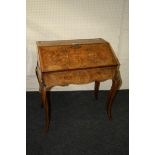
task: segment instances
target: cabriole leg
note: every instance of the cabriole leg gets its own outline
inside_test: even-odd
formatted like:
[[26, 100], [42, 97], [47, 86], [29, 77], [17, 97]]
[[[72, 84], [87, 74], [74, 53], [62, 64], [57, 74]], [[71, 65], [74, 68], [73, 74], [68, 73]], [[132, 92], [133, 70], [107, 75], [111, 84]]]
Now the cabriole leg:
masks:
[[[39, 78], [37, 68], [37, 66], [35, 70], [36, 75], [39, 85], [39, 90], [40, 94], [41, 94], [42, 88], [42, 84]], [[41, 95], [41, 99], [42, 103], [41, 101], [41, 107], [43, 107], [43, 100], [42, 95]]]
[[110, 91], [108, 95], [107, 106], [107, 113], [110, 120], [112, 119], [112, 102], [114, 98], [114, 96], [115, 96], [117, 91], [121, 85], [121, 81], [122, 83], [120, 73], [118, 70], [115, 76], [112, 80], [112, 86]]

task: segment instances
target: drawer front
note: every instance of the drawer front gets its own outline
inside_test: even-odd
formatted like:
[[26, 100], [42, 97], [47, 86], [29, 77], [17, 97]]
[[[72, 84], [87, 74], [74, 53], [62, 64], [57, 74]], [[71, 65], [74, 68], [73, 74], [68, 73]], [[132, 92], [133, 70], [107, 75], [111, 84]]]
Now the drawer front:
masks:
[[106, 67], [104, 68], [95, 68], [91, 69], [75, 70], [68, 71], [52, 72], [43, 73], [43, 77], [47, 86], [48, 87], [60, 85], [76, 84], [82, 84], [89, 83], [95, 81], [102, 81], [106, 80], [111, 79], [113, 78], [117, 69], [117, 67]]
[[109, 66], [116, 65], [118, 64], [117, 60], [114, 55], [109, 45], [110, 44], [73, 44], [71, 45], [55, 46], [51, 46], [39, 47], [39, 54], [41, 66], [43, 72], [54, 71], [64, 70], [73, 69], [88, 68], [92, 67]]

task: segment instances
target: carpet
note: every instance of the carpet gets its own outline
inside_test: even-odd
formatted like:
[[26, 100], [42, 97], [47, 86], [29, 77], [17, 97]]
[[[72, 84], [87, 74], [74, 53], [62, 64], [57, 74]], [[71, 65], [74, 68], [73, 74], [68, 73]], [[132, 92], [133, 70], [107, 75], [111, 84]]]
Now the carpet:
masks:
[[113, 119], [109, 122], [105, 108], [107, 96], [108, 91], [99, 91], [99, 99], [96, 101], [94, 96], [93, 91], [77, 91], [55, 92], [50, 92], [48, 95], [50, 101], [51, 121], [48, 133], [44, 133], [44, 111], [41, 107], [41, 103], [40, 94], [37, 92], [26, 92], [26, 147], [27, 155], [128, 155], [129, 153], [129, 90], [119, 90], [115, 98], [113, 104], [112, 113]]

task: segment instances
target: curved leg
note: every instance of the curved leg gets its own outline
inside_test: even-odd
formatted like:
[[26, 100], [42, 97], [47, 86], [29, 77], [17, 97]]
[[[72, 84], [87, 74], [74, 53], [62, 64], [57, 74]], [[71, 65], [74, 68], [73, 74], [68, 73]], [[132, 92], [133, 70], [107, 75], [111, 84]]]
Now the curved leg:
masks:
[[45, 113], [45, 130], [47, 133], [49, 126], [49, 107], [46, 93], [46, 88], [44, 85], [41, 89], [41, 95], [43, 100], [43, 104]]
[[112, 86], [110, 91], [108, 95], [107, 106], [107, 113], [110, 120], [112, 119], [112, 103], [113, 99], [116, 94], [116, 92], [119, 88], [121, 84], [121, 78], [120, 73], [118, 70], [115, 76], [112, 80]]
[[[41, 80], [40, 82], [37, 70], [37, 66], [35, 70], [36, 75], [39, 85], [39, 89], [40, 95], [41, 93], [42, 89], [41, 91], [42, 87], [41, 89], [42, 86], [41, 85]], [[43, 107], [43, 101], [44, 103], [43, 99], [42, 95], [41, 95], [41, 99], [42, 103], [41, 101], [41, 107]]]
[[98, 95], [100, 83], [99, 81], [95, 81], [95, 88], [94, 93], [96, 100], [98, 99]]

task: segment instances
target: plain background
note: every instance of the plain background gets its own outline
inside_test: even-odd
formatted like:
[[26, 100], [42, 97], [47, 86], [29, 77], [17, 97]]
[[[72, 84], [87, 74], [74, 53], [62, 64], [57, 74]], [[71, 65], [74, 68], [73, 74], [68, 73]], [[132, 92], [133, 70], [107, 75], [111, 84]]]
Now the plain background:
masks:
[[[0, 34], [1, 43], [0, 54], [0, 69], [1, 73], [0, 78], [1, 83], [0, 96], [0, 106], [1, 104], [0, 113], [0, 123], [1, 127], [0, 138], [1, 145], [0, 154], [6, 155], [11, 154], [21, 155], [22, 154], [26, 154], [26, 99], [26, 45], [26, 1], [15, 0], [13, 1], [2, 1], [0, 7], [0, 17], [1, 21]], [[130, 91], [130, 155], [137, 155], [139, 154], [144, 155], [155, 155], [154, 143], [155, 135], [154, 131], [155, 131], [154, 121], [155, 115], [154, 108], [155, 110], [154, 91], [155, 80], [154, 69], [155, 64], [154, 57], [154, 43], [155, 25], [154, 18], [155, 12], [154, 5], [154, 1], [148, 0], [147, 1], [141, 0], [130, 0], [130, 13], [129, 20], [130, 34], [129, 41], [130, 65], [129, 69], [130, 81], [129, 85]]]
[[[129, 40], [128, 36], [129, 11], [129, 7], [128, 0], [43, 0], [27, 0], [27, 10], [26, 17], [27, 15], [26, 26], [27, 31], [26, 36], [26, 67], [27, 91], [38, 91], [38, 84], [37, 79], [35, 73], [35, 69], [37, 62], [37, 52], [36, 41], [57, 40], [81, 39], [98, 38], [102, 38], [110, 42], [121, 64], [120, 68], [122, 79], [122, 84], [121, 89], [129, 89], [129, 57], [128, 53], [129, 49], [128, 44]], [[92, 90], [94, 87], [94, 82], [89, 84], [81, 85], [70, 85], [66, 87], [54, 87], [51, 91], [60, 91], [83, 90]], [[102, 82], [100, 88], [101, 90], [110, 89], [111, 85], [111, 80], [105, 81], [107, 82]]]

